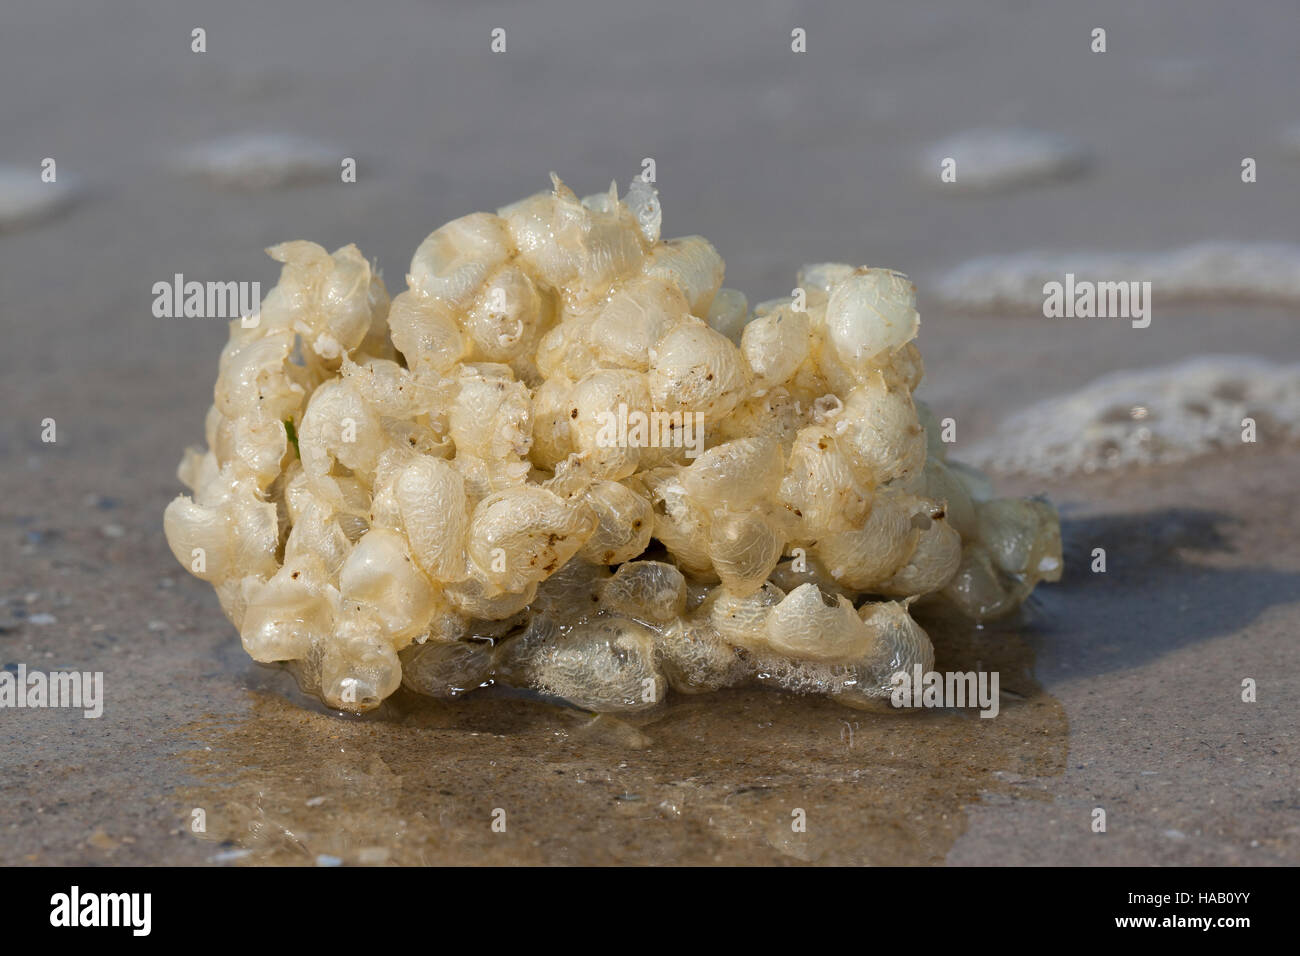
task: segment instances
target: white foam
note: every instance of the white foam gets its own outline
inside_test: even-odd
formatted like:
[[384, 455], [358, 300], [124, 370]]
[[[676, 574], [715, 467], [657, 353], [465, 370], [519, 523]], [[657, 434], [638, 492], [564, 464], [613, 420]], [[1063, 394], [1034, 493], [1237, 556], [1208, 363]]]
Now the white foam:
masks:
[[[987, 191], [1007, 189], [1035, 182], [1070, 177], [1080, 172], [1087, 164], [1087, 152], [1071, 140], [1054, 134], [1021, 129], [992, 129], [982, 128], [960, 132], [932, 146], [924, 156], [924, 175], [945, 187]], [[946, 157], [956, 160], [955, 182], [943, 184], [939, 178], [941, 163]]]
[[1062, 281], [1067, 273], [1073, 273], [1078, 281], [1151, 281], [1153, 298], [1163, 302], [1203, 299], [1269, 301], [1300, 305], [1300, 245], [1286, 243], [1222, 241], [1207, 241], [1168, 251], [1124, 254], [1089, 252], [1031, 252], [975, 259], [962, 264], [933, 286], [936, 295], [949, 304], [970, 309], [988, 310], [1003, 309], [1041, 313], [1044, 301], [1043, 284]]
[[42, 182], [40, 167], [0, 166], [0, 231], [18, 229], [49, 218], [68, 203], [78, 192], [76, 184], [65, 176], [54, 182]]
[[221, 185], [245, 189], [267, 189], [304, 181], [321, 179], [339, 174], [344, 156], [342, 151], [303, 137], [290, 134], [253, 132], [237, 134], [198, 145], [181, 156], [180, 163], [187, 170]]
[[1300, 364], [1278, 364], [1255, 357], [1208, 355], [1167, 366], [1116, 372], [1105, 376], [1076, 391], [1039, 403], [1007, 418], [992, 436], [963, 451], [958, 457], [988, 470], [1045, 476], [1113, 470], [1138, 465], [1180, 463], [1211, 452], [1243, 447], [1243, 418], [1255, 419], [1258, 442], [1272, 442], [1300, 440]]

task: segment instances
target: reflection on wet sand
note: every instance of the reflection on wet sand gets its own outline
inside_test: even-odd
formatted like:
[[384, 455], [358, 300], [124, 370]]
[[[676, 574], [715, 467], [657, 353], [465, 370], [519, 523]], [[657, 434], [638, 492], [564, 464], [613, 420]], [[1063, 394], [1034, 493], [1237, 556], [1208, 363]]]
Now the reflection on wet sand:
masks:
[[400, 692], [377, 713], [361, 720], [308, 709], [286, 676], [250, 691], [251, 709], [238, 723], [200, 721], [183, 729], [195, 745], [182, 756], [197, 782], [177, 793], [178, 813], [187, 821], [202, 808], [213, 861], [270, 864], [761, 863], [900, 864], [941, 862], [966, 825], [965, 808], [989, 793], [1047, 799], [1034, 780], [1057, 775], [1065, 768], [1068, 725], [1063, 708], [1032, 679], [1033, 638], [1022, 630], [925, 620], [936, 646], [938, 670], [997, 670], [1001, 676], [1001, 711], [995, 719], [980, 719], [976, 710], [931, 710], [899, 715], [856, 712], [822, 698], [796, 697], [758, 688], [671, 699], [657, 714], [626, 720], [482, 692], [456, 702], [439, 702]]

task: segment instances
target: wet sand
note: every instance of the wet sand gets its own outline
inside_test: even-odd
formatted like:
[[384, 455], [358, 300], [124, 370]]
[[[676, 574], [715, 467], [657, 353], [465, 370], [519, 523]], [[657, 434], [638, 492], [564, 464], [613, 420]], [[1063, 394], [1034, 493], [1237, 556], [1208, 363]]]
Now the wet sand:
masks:
[[[675, 699], [654, 715], [626, 720], [592, 717], [548, 704], [475, 694], [457, 702], [431, 702], [404, 693], [365, 719], [329, 714], [300, 694], [287, 673], [248, 662], [208, 588], [181, 575], [150, 523], [150, 495], [133, 504], [129, 482], [107, 489], [108, 500], [67, 509], [87, 493], [85, 474], [75, 467], [44, 470], [4, 535], [4, 657], [34, 667], [106, 671], [107, 707], [98, 721], [57, 710], [5, 712], [11, 745], [3, 750], [5, 863], [330, 863], [611, 863], [1296, 863], [1297, 858], [1294, 622], [1300, 612], [1300, 528], [1285, 506], [1300, 453], [1259, 451], [1249, 467], [1224, 457], [1189, 467], [1007, 491], [1047, 490], [1063, 509], [1068, 575], [1040, 592], [1020, 617], [984, 628], [924, 618], [936, 642], [938, 670], [995, 669], [1002, 675], [1001, 713], [989, 721], [968, 710], [874, 715], [759, 688]], [[1093, 546], [1108, 548], [1107, 574], [1087, 571]], [[1259, 702], [1240, 702], [1241, 678], [1258, 680]], [[1090, 832], [1091, 811], [1107, 809], [1108, 833]], [[204, 810], [206, 833], [191, 832], [193, 809]], [[806, 811], [806, 833], [791, 830], [795, 808]], [[497, 808], [505, 809], [506, 833], [490, 828]], [[55, 624], [32, 624], [39, 612], [55, 615]]]
[[[64, 710], [0, 710], [0, 864], [513, 863], [1300, 864], [1295, 704], [1300, 687], [1300, 521], [1292, 509], [1300, 450], [1264, 442], [1173, 467], [1050, 480], [999, 478], [1000, 493], [1046, 493], [1063, 510], [1066, 579], [1041, 590], [1020, 617], [983, 629], [929, 620], [941, 670], [995, 667], [1007, 692], [993, 721], [964, 712], [875, 715], [758, 689], [672, 699], [661, 712], [631, 721], [598, 720], [548, 704], [478, 695], [445, 705], [404, 696], [363, 720], [321, 712], [282, 673], [249, 662], [209, 587], [177, 567], [160, 532], [182, 448], [199, 440], [224, 329], [219, 321], [154, 319], [150, 286], [179, 272], [201, 279], [275, 280], [262, 246], [295, 236], [360, 246], [398, 287], [412, 248], [439, 222], [541, 189], [551, 167], [588, 193], [658, 157], [667, 230], [708, 235], [728, 261], [728, 283], [758, 299], [787, 293], [799, 263], [834, 257], [905, 269], [920, 285], [926, 400], [960, 424], [955, 456], [1024, 404], [1077, 388], [1106, 372], [1223, 351], [1297, 361], [1300, 343], [1294, 309], [1227, 302], [1159, 305], [1151, 327], [969, 312], [937, 302], [926, 286], [974, 256], [1041, 247], [1163, 250], [1207, 238], [1295, 241], [1300, 165], [1282, 154], [1275, 135], [1294, 123], [1293, 8], [1262, 3], [1248, 16], [1173, 17], [1185, 4], [1150, 4], [1140, 19], [1120, 2], [1055, 14], [987, 0], [936, 17], [896, 3], [867, 12], [723, 7], [685, 21], [650, 11], [599, 17], [579, 4], [493, 7], [491, 15], [399, 4], [381, 18], [350, 11], [277, 23], [247, 3], [211, 13], [149, 3], [61, 20], [59, 4], [18, 4], [0, 32], [0, 85], [4, 115], [0, 162], [31, 165], [52, 151], [83, 190], [53, 217], [0, 235], [0, 314], [9, 337], [0, 356], [0, 666], [105, 672], [106, 711], [98, 721]], [[915, 160], [933, 143], [975, 124], [1069, 131], [1095, 159], [1078, 177], [993, 195], [950, 197], [918, 177]], [[360, 180], [248, 193], [219, 188], [176, 171], [172, 158], [207, 140], [279, 125], [359, 157]], [[1103, 68], [1074, 50], [1095, 17], [1105, 17], [1115, 45]], [[804, 18], [814, 43], [805, 62], [787, 59], [789, 25]], [[1236, 166], [1244, 150], [1261, 156], [1261, 182], [1243, 187]], [[489, 60], [486, 31], [501, 20], [514, 52]], [[184, 40], [199, 21], [219, 43], [197, 60]], [[606, 51], [596, 66], [562, 52], [585, 42]], [[1107, 548], [1107, 574], [1088, 571], [1093, 547]], [[39, 441], [44, 418], [57, 419], [58, 443]], [[1258, 680], [1258, 702], [1241, 702], [1242, 679]], [[1107, 810], [1107, 833], [1091, 832], [1093, 808]], [[351, 58], [341, 37], [368, 36]], [[192, 831], [193, 809], [205, 811], [206, 833]]]

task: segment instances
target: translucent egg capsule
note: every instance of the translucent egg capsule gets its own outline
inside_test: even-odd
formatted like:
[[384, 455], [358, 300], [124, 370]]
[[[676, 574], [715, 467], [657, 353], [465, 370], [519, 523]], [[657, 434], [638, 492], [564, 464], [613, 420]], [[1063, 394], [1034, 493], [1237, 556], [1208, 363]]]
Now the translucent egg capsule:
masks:
[[541, 645], [526, 666], [533, 686], [546, 693], [565, 699], [579, 707], [601, 712], [642, 710], [659, 704], [667, 693], [667, 682], [656, 666], [654, 632], [629, 618], [610, 616], [581, 624]]
[[813, 583], [826, 594], [842, 594], [850, 600], [855, 600], [859, 592], [845, 587], [836, 581], [824, 564], [813, 555], [804, 553], [779, 563], [770, 576], [769, 581], [786, 593], [806, 583]]
[[521, 260], [545, 288], [561, 290], [567, 303], [579, 304], [604, 295], [619, 278], [640, 266], [644, 253], [639, 228], [631, 212], [621, 202], [595, 209], [583, 205], [568, 187], [552, 174], [554, 189], [551, 193], [540, 193], [498, 211], [506, 221]]
[[980, 622], [996, 619], [1010, 613], [1017, 605], [1016, 598], [1004, 582], [1004, 577], [994, 565], [987, 550], [975, 542], [964, 545], [959, 567], [941, 593], [942, 598], [969, 619]]
[[412, 558], [403, 536], [397, 532], [383, 529], [372, 529], [360, 539], [351, 551], [340, 572], [339, 584], [342, 601], [370, 606], [375, 617], [384, 625], [387, 637], [398, 649], [426, 630], [441, 601], [440, 595]]
[[573, 557], [595, 530], [597, 520], [590, 507], [564, 501], [549, 491], [531, 486], [520, 486], [491, 494], [477, 505], [470, 523], [468, 554], [483, 579], [501, 591], [518, 592], [548, 576]]
[[746, 594], [736, 594], [722, 587], [712, 589], [694, 616], [697, 620], [705, 621], [716, 630], [723, 640], [732, 645], [760, 651], [767, 651], [766, 634], [767, 620], [772, 609], [784, 599], [785, 593], [770, 582], [766, 582], [756, 591]]
[[721, 441], [754, 436], [767, 438], [778, 444], [788, 453], [800, 428], [809, 422], [808, 409], [785, 387], [779, 386], [760, 395], [751, 396], [738, 405], [733, 412], [715, 426], [714, 432]]
[[746, 662], [735, 647], [725, 642], [715, 628], [706, 622], [689, 619], [679, 618], [669, 623], [656, 637], [656, 651], [660, 666], [672, 689], [679, 692], [693, 694], [709, 692], [743, 683], [748, 675]]
[[630, 183], [626, 199], [627, 207], [637, 224], [645, 244], [651, 247], [658, 242], [660, 235], [662, 213], [657, 191], [654, 186], [637, 177]]
[[915, 287], [905, 275], [890, 270], [865, 268], [855, 270], [832, 285], [826, 306], [825, 324], [840, 359], [853, 366], [868, 363], [882, 352], [898, 349], [915, 337], [919, 328], [919, 318], [915, 306]]
[[292, 417], [304, 401], [307, 391], [297, 371], [290, 363], [295, 341], [293, 332], [283, 331], [254, 336], [238, 335], [229, 342], [222, 352], [214, 395], [215, 408], [229, 420], [246, 415], [258, 414], [270, 420], [280, 421]]
[[263, 663], [297, 659], [307, 656], [313, 644], [328, 639], [332, 633], [340, 608], [340, 596], [319, 560], [308, 554], [288, 563], [250, 595], [241, 626], [241, 641], [246, 651], [253, 659]]
[[603, 367], [595, 346], [589, 340], [589, 332], [596, 318], [596, 312], [589, 310], [575, 314], [562, 315], [561, 320], [542, 335], [539, 341], [534, 362], [544, 378], [565, 377], [576, 381], [592, 370]]
[[302, 336], [312, 353], [325, 360], [335, 360], [359, 346], [370, 330], [377, 312], [382, 315], [389, 303], [380, 278], [373, 274], [369, 263], [354, 245], [348, 245], [331, 254], [317, 244], [303, 241], [294, 241], [277, 245], [266, 250], [271, 257], [285, 264], [280, 282], [285, 292], [272, 307], [272, 320], [276, 322], [276, 312], [282, 307], [287, 311], [291, 330]]
[[492, 646], [486, 643], [461, 641], [437, 643], [431, 641], [423, 644], [411, 645], [400, 652], [402, 683], [418, 693], [437, 698], [455, 698], [478, 687], [488, 680], [492, 671]]
[[808, 315], [788, 307], [782, 307], [754, 319], [744, 326], [741, 341], [741, 351], [754, 375], [757, 387], [768, 388], [782, 384], [789, 380], [809, 354], [810, 331]]
[[929, 456], [922, 471], [909, 488], [913, 487], [918, 495], [943, 504], [948, 522], [964, 539], [972, 539], [978, 536], [978, 521], [974, 505], [967, 487], [943, 461]]
[[450, 222], [431, 233], [418, 247], [412, 259], [407, 279], [409, 287], [420, 295], [437, 299], [454, 309], [460, 310], [468, 306], [493, 272], [507, 261], [512, 251], [510, 234], [504, 219], [487, 213], [473, 213]]
[[254, 487], [246, 483], [231, 481], [228, 490], [208, 489], [215, 494], [207, 500], [197, 502], [182, 494], [169, 504], [164, 514], [164, 531], [175, 558], [196, 577], [213, 582], [249, 575], [270, 576], [276, 569], [276, 553], [278, 541], [278, 519], [275, 505], [262, 500]]
[[332, 579], [336, 576], [353, 545], [339, 521], [339, 515], [333, 504], [312, 493], [303, 475], [299, 473], [284, 492], [290, 526], [284, 549], [284, 561], [286, 565], [301, 557], [311, 557], [321, 562]]
[[869, 487], [859, 479], [848, 456], [841, 450], [833, 428], [822, 425], [811, 425], [800, 430], [793, 442], [788, 464], [779, 489], [780, 501], [795, 520], [795, 534], [798, 540], [810, 542], [828, 534], [861, 528], [871, 508], [873, 495]]
[[763, 639], [771, 649], [799, 660], [848, 661], [861, 657], [869, 647], [871, 635], [849, 601], [841, 595], [829, 596], [823, 594], [813, 583], [801, 585], [789, 594], [768, 614]]
[[1003, 572], [1028, 582], [1030, 590], [1038, 581], [1056, 581], [1060, 579], [1063, 565], [1059, 521], [1055, 509], [1046, 502], [1029, 499], [998, 499], [979, 503], [976, 507], [979, 526], [979, 541], [986, 548], [993, 563]]
[[458, 381], [459, 389], [449, 415], [449, 433], [458, 454], [472, 455], [491, 461], [513, 457], [522, 459], [531, 449], [533, 428], [531, 395], [525, 384], [513, 380], [513, 375], [506, 366], [480, 367], [465, 366]]
[[375, 411], [385, 417], [406, 419], [413, 416], [420, 401], [420, 386], [410, 371], [392, 360], [361, 356], [357, 363], [345, 358], [339, 369], [341, 378]]
[[602, 480], [594, 482], [583, 497], [595, 514], [597, 523], [593, 532], [579, 551], [580, 558], [590, 563], [609, 566], [629, 561], [644, 552], [649, 543], [654, 527], [654, 514], [650, 501], [630, 488], [617, 482]]
[[833, 287], [853, 274], [855, 270], [855, 266], [839, 263], [817, 263], [804, 265], [797, 271], [796, 286], [803, 289], [809, 308], [824, 311]]
[[488, 581], [484, 573], [471, 564], [464, 580], [448, 584], [443, 589], [443, 594], [454, 610], [466, 618], [487, 621], [499, 621], [511, 618], [523, 611], [534, 601], [539, 587], [535, 580], [518, 591], [501, 591], [494, 582]]
[[682, 573], [673, 565], [657, 561], [629, 561], [620, 566], [613, 576], [604, 582], [600, 594], [601, 603], [606, 609], [646, 622], [662, 623], [676, 619], [684, 613], [686, 602], [686, 585]]
[[444, 373], [450, 372], [467, 353], [469, 345], [457, 322], [455, 314], [449, 306], [438, 300], [407, 290], [393, 299], [389, 315], [389, 326], [393, 342], [412, 369]]
[[761, 587], [774, 569], [781, 557], [785, 539], [777, 525], [759, 510], [743, 512], [725, 512], [713, 518], [709, 542], [709, 557], [714, 570], [729, 591], [739, 595], [750, 593]]
[[463, 479], [459, 472], [445, 461], [419, 455], [403, 468], [394, 483], [394, 495], [400, 518], [412, 555], [423, 571], [435, 582], [448, 583], [465, 579], [466, 544], [469, 522], [468, 502]]
[[922, 673], [928, 673], [934, 669], [934, 649], [929, 637], [910, 615], [906, 604], [899, 602], [865, 603], [859, 610], [859, 614], [871, 636], [871, 645], [864, 657], [855, 664], [856, 680], [842, 687], [835, 698], [838, 702], [857, 709], [876, 710], [894, 710], [891, 697], [895, 687], [895, 675], [901, 672], [913, 675], [915, 667], [920, 666]]
[[538, 585], [535, 601], [531, 602], [530, 612], [535, 616], [546, 616], [553, 622], [569, 624], [588, 618], [599, 609], [603, 585], [612, 575], [606, 566], [587, 563], [579, 557], [571, 560]]
[[944, 587], [956, 572], [960, 563], [962, 547], [961, 537], [947, 519], [940, 505], [931, 510], [931, 516], [922, 515], [916, 545], [906, 563], [887, 580], [873, 588], [884, 596], [911, 597], [932, 593]]
[[649, 471], [638, 476], [652, 504], [654, 517], [653, 536], [665, 546], [679, 565], [693, 574], [715, 578], [709, 553], [710, 519], [708, 510], [697, 504], [688, 496], [675, 468], [668, 467]]
[[858, 669], [851, 663], [802, 660], [785, 657], [769, 650], [764, 653], [752, 655], [750, 666], [755, 682], [763, 686], [772, 687], [787, 693], [802, 695], [823, 695], [838, 700], [845, 690], [856, 685], [860, 679]]
[[914, 499], [896, 494], [881, 494], [876, 498], [862, 528], [828, 534], [818, 539], [814, 546], [814, 552], [833, 577], [844, 586], [859, 591], [866, 591], [890, 578], [907, 562], [916, 546], [921, 531], [912, 522], [915, 511]]
[[780, 447], [769, 439], [756, 437], [736, 440], [717, 445], [706, 451], [681, 473], [682, 487], [695, 503], [708, 508], [730, 507], [739, 510], [770, 499], [780, 486], [783, 473], [783, 457]]
[[557, 375], [545, 380], [532, 394], [533, 441], [529, 453], [530, 460], [541, 469], [552, 470], [574, 451], [573, 438], [571, 431], [573, 405], [570, 398], [574, 382], [563, 376]]
[[283, 421], [259, 415], [255, 417], [241, 417], [231, 421], [230, 448], [230, 461], [236, 464], [238, 473], [241, 477], [253, 479], [259, 489], [264, 489], [272, 483], [279, 474], [289, 446], [286, 428]]
[[470, 342], [470, 359], [476, 361], [502, 362], [514, 359], [532, 350], [545, 322], [544, 307], [551, 305], [539, 292], [526, 272], [512, 263], [497, 269], [486, 281], [462, 316], [461, 327]]
[[679, 289], [687, 299], [692, 314], [701, 317], [708, 316], [712, 302], [722, 283], [725, 267], [723, 260], [711, 243], [698, 235], [664, 241], [655, 246], [644, 261], [643, 270], [646, 274], [667, 280]]
[[704, 325], [683, 324], [669, 333], [656, 344], [650, 355], [649, 387], [655, 409], [675, 413], [697, 412], [704, 415], [707, 422], [722, 420], [745, 396], [749, 388], [749, 377], [738, 349], [728, 339]]
[[845, 400], [844, 414], [837, 423], [836, 431], [841, 440], [841, 447], [847, 452], [862, 476], [880, 484], [908, 478], [922, 468], [925, 458], [926, 439], [910, 395], [905, 389], [888, 386], [879, 374], [870, 381], [854, 388]]
[[341, 613], [333, 638], [321, 644], [319, 663], [320, 696], [329, 707], [355, 712], [364, 712], [374, 709], [401, 685], [401, 663], [394, 648], [384, 637], [383, 626], [363, 608]]
[[[886, 352], [884, 360], [878, 357], [878, 363], [869, 367], [879, 371], [888, 385], [901, 388], [913, 393], [918, 387], [924, 376], [924, 363], [919, 349], [914, 342], [910, 342], [892, 352]], [[859, 373], [858, 381], [865, 380], [863, 375]]]
[[332, 254], [333, 267], [322, 283], [319, 292], [319, 321], [313, 325], [305, 336], [314, 351], [324, 359], [331, 360], [353, 352], [361, 345], [377, 322], [387, 311], [389, 298], [381, 278], [374, 274], [369, 262], [355, 245], [348, 245]]
[[233, 577], [215, 585], [214, 589], [223, 613], [238, 631], [242, 630], [246, 610], [252, 594], [266, 582], [266, 578], [255, 575], [250, 575], [243, 577]]
[[388, 444], [388, 437], [377, 415], [366, 404], [351, 386], [340, 379], [322, 384], [312, 395], [297, 430], [298, 448], [305, 474], [321, 494], [337, 496], [336, 486], [330, 474], [336, 462], [358, 474], [371, 475], [380, 456]]
[[592, 465], [592, 473], [612, 480], [624, 478], [637, 471], [641, 449], [649, 443], [649, 436], [637, 433], [638, 426], [649, 420], [650, 401], [646, 378], [642, 373], [623, 369], [601, 369], [584, 376], [569, 393], [570, 411], [570, 435], [574, 446]]
[[687, 318], [690, 306], [676, 287], [661, 279], [652, 277], [635, 277], [624, 284], [600, 310], [587, 331], [587, 340], [595, 350], [601, 362], [643, 372], [649, 368], [651, 348], [666, 334]]
[[177, 471], [177, 476], [181, 483], [191, 490], [197, 492], [215, 479], [220, 469], [215, 455], [210, 451], [200, 452], [197, 448], [191, 447], [186, 450]]

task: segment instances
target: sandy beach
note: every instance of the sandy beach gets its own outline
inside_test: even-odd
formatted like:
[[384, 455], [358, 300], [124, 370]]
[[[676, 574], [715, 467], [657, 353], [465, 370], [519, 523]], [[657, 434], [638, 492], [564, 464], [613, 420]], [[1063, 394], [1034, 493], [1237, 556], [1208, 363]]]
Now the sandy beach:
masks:
[[[0, 667], [104, 672], [104, 713], [95, 720], [66, 709], [0, 710], [0, 864], [873, 864], [1294, 865], [1300, 862], [1295, 703], [1300, 692], [1300, 520], [1294, 512], [1300, 374], [1300, 302], [1286, 297], [1297, 263], [1248, 251], [1296, 241], [1300, 210], [1295, 5], [1268, 1], [1238, 11], [1208, 2], [1031, 6], [985, 0], [926, 11], [901, 2], [845, 10], [828, 4], [667, 4], [615, 13], [593, 3], [459, 5], [407, 2], [386, 7], [138, 2], [103, 10], [19, 0], [0, 15], [0, 166], [21, 172], [0, 179], [0, 401]], [[1231, 354], [1275, 363], [1281, 397], [1240, 405], [1260, 421], [1258, 441], [1220, 441], [1180, 463], [994, 477], [1000, 494], [1045, 495], [1060, 508], [1067, 570], [1014, 617], [985, 626], [924, 616], [941, 670], [996, 669], [1003, 677], [998, 719], [956, 710], [877, 715], [755, 687], [680, 698], [643, 717], [604, 718], [494, 690], [445, 703], [401, 693], [366, 717], [339, 716], [301, 694], [287, 673], [249, 661], [209, 586], [178, 567], [161, 532], [183, 448], [200, 442], [226, 323], [152, 315], [152, 286], [175, 276], [274, 284], [278, 267], [261, 250], [288, 238], [359, 246], [400, 290], [412, 248], [441, 222], [545, 189], [552, 168], [583, 195], [635, 176], [654, 157], [667, 233], [707, 235], [751, 303], [788, 293], [801, 263], [836, 260], [899, 268], [918, 284], [926, 378], [917, 394], [958, 427], [952, 458], [997, 442], [1009, 417], [1112, 374]], [[1103, 254], [1140, 265], [1202, 241], [1244, 247], [1278, 292], [1260, 302], [1228, 282], [1167, 299], [1154, 278], [1150, 327], [983, 303], [950, 280], [971, 260], [1055, 250], [1063, 267]], [[1052, 133], [1078, 161], [984, 189], [945, 190], [931, 161], [933, 146], [969, 129]], [[243, 185], [230, 138], [257, 134], [291, 161], [285, 184]], [[1109, 410], [1100, 406], [1057, 437], [1085, 443]], [[322, 173], [319, 155], [356, 158], [357, 182]], [[1188, 388], [1176, 407], [1194, 426], [1212, 397]], [[55, 158], [63, 195], [39, 193], [44, 158]], [[1089, 31], [1106, 26], [1109, 51], [1090, 53]], [[807, 29], [808, 53], [790, 52], [791, 28]], [[494, 27], [507, 30], [507, 52], [489, 52]], [[1242, 157], [1257, 160], [1258, 181], [1242, 182]], [[207, 52], [191, 51], [192, 28], [206, 29]], [[506, 834], [490, 829], [497, 807], [511, 820]], [[791, 832], [793, 810], [806, 811], [807, 833]], [[1095, 548], [1106, 549], [1106, 572], [1091, 571]], [[1095, 808], [1106, 809], [1106, 833], [1091, 829]]]

